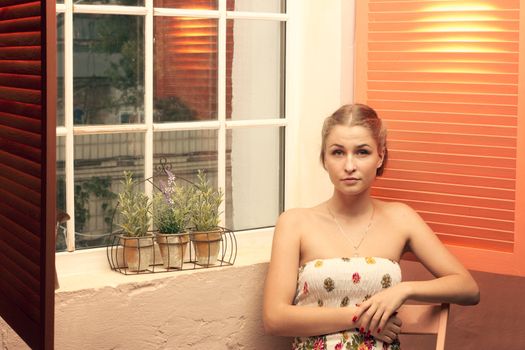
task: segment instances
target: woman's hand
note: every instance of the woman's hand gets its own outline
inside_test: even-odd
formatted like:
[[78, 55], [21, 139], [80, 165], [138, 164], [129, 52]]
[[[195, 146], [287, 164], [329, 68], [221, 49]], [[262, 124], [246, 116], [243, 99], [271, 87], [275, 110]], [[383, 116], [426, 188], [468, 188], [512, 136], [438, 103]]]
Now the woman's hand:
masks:
[[408, 293], [403, 283], [401, 283], [386, 289], [374, 295], [370, 298], [359, 305], [358, 310], [354, 318], [358, 324], [360, 329], [365, 332], [369, 331], [374, 334], [380, 334], [386, 330], [385, 326], [397, 310], [401, 307], [408, 297]]
[[375, 338], [384, 342], [385, 343], [390, 344], [397, 339], [400, 332], [401, 332], [402, 320], [396, 316], [395, 312], [387, 321], [383, 329], [381, 329], [380, 333], [376, 332], [371, 333]]

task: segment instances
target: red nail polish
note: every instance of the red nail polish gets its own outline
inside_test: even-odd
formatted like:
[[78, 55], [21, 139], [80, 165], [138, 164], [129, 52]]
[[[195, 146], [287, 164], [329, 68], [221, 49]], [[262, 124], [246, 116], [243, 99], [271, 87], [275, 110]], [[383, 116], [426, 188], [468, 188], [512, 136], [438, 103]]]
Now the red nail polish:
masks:
[[360, 329], [360, 333], [364, 333], [364, 329], [362, 326]]
[[377, 333], [380, 333], [381, 332], [381, 328], [378, 328], [377, 331]]
[[357, 320], [357, 316], [354, 316], [352, 319], [353, 322], [355, 323]]

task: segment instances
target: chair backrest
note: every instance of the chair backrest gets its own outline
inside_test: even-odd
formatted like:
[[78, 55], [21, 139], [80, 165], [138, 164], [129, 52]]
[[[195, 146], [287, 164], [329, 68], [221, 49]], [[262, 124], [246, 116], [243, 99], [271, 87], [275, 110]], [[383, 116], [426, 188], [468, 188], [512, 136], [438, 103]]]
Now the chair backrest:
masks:
[[444, 350], [447, 325], [449, 310], [449, 304], [413, 304], [403, 305], [398, 312], [398, 316], [403, 322], [401, 329], [401, 334], [437, 334], [436, 346], [436, 350]]

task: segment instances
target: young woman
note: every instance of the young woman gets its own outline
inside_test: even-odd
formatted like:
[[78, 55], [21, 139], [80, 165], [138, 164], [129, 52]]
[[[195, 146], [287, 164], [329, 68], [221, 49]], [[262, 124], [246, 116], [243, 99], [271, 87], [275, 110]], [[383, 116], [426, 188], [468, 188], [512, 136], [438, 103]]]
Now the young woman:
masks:
[[[433, 232], [414, 210], [402, 203], [382, 201], [371, 197], [370, 190], [376, 176], [382, 174], [387, 161], [386, 130], [376, 112], [365, 104], [344, 105], [324, 121], [322, 133], [321, 161], [333, 184], [333, 195], [327, 200], [314, 207], [288, 210], [281, 215], [276, 225], [271, 258], [265, 286], [263, 316], [266, 333], [294, 337], [293, 349], [399, 349], [397, 338], [403, 322], [396, 315], [396, 310], [408, 299], [429, 302], [443, 302], [471, 305], [479, 302], [479, 289], [470, 274], [443, 245]], [[402, 282], [398, 261], [406, 250], [412, 251], [436, 278], [428, 281]]]

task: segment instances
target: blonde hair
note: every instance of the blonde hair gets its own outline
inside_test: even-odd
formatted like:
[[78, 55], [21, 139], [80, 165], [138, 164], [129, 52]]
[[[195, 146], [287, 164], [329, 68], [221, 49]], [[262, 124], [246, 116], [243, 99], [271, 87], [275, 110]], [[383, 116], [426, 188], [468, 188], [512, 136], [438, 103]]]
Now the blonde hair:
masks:
[[323, 164], [325, 160], [326, 142], [328, 136], [332, 130], [336, 125], [351, 126], [360, 126], [364, 127], [370, 131], [378, 146], [378, 150], [382, 155], [383, 157], [381, 166], [376, 171], [376, 175], [379, 176], [383, 174], [388, 157], [388, 152], [386, 142], [387, 131], [382, 121], [378, 116], [374, 109], [366, 105], [357, 103], [355, 104], [348, 104], [342, 106], [330, 116], [324, 120], [322, 131], [322, 143], [320, 155], [320, 159]]

